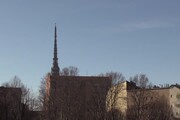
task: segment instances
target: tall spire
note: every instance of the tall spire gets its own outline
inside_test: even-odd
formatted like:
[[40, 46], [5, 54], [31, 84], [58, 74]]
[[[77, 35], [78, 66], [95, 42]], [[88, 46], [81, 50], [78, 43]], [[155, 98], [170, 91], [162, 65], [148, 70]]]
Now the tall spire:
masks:
[[54, 38], [54, 54], [53, 61], [53, 65], [51, 69], [51, 72], [52, 76], [58, 76], [59, 74], [59, 68], [58, 63], [57, 50], [57, 34], [56, 23], [55, 25]]

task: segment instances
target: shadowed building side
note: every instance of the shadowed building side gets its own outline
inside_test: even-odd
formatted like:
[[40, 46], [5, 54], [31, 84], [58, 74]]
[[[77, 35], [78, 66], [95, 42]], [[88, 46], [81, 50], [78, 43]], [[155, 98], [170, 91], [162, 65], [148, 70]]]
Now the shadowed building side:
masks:
[[21, 88], [10, 88], [0, 87], [0, 120], [12, 120], [16, 118], [17, 119], [21, 119], [21, 97], [22, 93]]

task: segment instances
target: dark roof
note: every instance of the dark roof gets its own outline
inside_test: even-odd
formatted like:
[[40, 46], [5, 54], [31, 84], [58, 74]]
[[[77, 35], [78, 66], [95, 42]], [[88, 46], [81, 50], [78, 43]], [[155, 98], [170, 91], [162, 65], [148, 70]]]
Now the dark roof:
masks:
[[137, 84], [132, 81], [128, 82], [130, 81], [126, 81], [127, 83], [127, 90], [132, 90], [139, 89], [141, 88], [137, 86], [135, 85]]
[[59, 76], [58, 79], [68, 79], [81, 80], [79, 79], [84, 80], [106, 80], [104, 79], [108, 80], [112, 80], [108, 77], [94, 76]]
[[16, 91], [21, 92], [21, 88], [8, 87], [0, 86], [0, 92], [1, 90], [10, 91]]
[[177, 85], [172, 85], [168, 87], [162, 87], [148, 88], [143, 88], [145, 89], [141, 88], [137, 89], [132, 90], [134, 89], [129, 90], [130, 93], [130, 91], [143, 90], [147, 91], [150, 90], [160, 90], [169, 89], [175, 87], [179, 88], [180, 90], [180, 85], [179, 85], [175, 84]]
[[59, 76], [55, 78], [54, 79], [54, 80], [58, 80], [65, 81], [63, 80], [68, 81], [78, 81], [81, 82], [79, 81], [86, 82], [108, 82], [110, 85], [112, 82], [112, 81], [110, 77], [106, 77], [96, 76]]
[[169, 87], [176, 87], [180, 89], [180, 85], [178, 84], [174, 84], [176, 85], [172, 85]]

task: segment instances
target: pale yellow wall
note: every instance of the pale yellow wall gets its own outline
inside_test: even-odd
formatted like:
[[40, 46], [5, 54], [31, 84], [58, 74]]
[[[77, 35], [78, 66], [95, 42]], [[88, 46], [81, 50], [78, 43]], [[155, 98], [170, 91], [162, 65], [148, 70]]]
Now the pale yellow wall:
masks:
[[179, 105], [180, 105], [180, 99], [177, 99], [177, 95], [180, 94], [180, 89], [176, 87], [175, 88], [174, 86], [169, 88], [163, 89], [165, 88], [159, 89], [155, 89], [151, 90], [156, 94], [158, 94], [158, 97], [164, 97], [166, 101], [169, 105], [169, 106], [172, 110], [173, 114], [174, 117], [179, 118], [180, 118], [180, 107], [176, 107]]
[[[126, 81], [124, 82], [112, 87], [109, 91], [107, 97], [107, 101], [108, 99], [110, 104], [107, 104], [107, 110], [109, 111], [114, 108], [126, 114], [127, 108], [128, 106], [132, 105], [132, 100], [131, 96], [133, 95], [135, 91], [137, 92], [140, 90], [128, 90], [127, 92], [127, 83]], [[177, 95], [178, 94], [180, 94], [180, 89], [176, 87], [170, 87], [168, 88], [147, 89], [143, 91], [146, 92], [143, 94], [150, 95], [150, 97], [147, 99], [152, 100], [165, 100], [166, 102], [172, 110], [173, 112], [173, 116], [177, 118], [180, 118], [180, 97], [178, 100]], [[114, 100], [115, 98], [116, 103], [112, 105], [112, 100]], [[114, 94], [117, 94], [116, 99], [114, 95]], [[153, 99], [150, 99], [151, 98], [151, 95]], [[179, 107], [176, 106], [179, 105]], [[118, 90], [118, 94], [117, 92]]]
[[119, 84], [114, 86], [110, 89], [108, 93], [106, 102], [107, 104], [107, 110], [110, 111], [111, 109], [115, 109], [121, 111], [122, 113], [126, 113], [127, 107], [127, 82], [123, 82]]
[[123, 82], [125, 83], [121, 83], [123, 84], [118, 86], [120, 89], [118, 93], [118, 97], [116, 107], [118, 109], [122, 112], [125, 113], [127, 109], [127, 82]]
[[171, 105], [174, 117], [179, 118], [180, 118], [180, 97], [178, 100], [177, 95], [180, 94], [180, 89], [176, 87], [172, 87], [170, 90], [170, 96], [169, 97], [170, 101], [170, 105]]
[[154, 89], [150, 90], [154, 95], [155, 97], [156, 95], [157, 99], [161, 99], [161, 98], [165, 99], [166, 102], [170, 105], [169, 97], [170, 93], [169, 92], [169, 88], [159, 88], [161, 89], [157, 88], [159, 89]]

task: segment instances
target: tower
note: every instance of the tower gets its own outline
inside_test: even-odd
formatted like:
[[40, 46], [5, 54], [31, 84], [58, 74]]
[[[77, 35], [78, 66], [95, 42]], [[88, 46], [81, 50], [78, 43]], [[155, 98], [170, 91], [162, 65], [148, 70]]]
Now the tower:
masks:
[[55, 24], [54, 38], [54, 54], [53, 61], [53, 65], [51, 69], [51, 75], [54, 76], [59, 76], [59, 68], [58, 63], [57, 50], [57, 31], [56, 26]]
[[51, 69], [51, 73], [49, 81], [49, 98], [50, 104], [49, 102], [50, 109], [49, 107], [50, 111], [53, 111], [53, 114], [50, 114], [50, 119], [55, 120], [57, 120], [58, 110], [57, 105], [58, 107], [58, 100], [59, 96], [57, 96], [57, 82], [60, 76], [60, 72], [59, 74], [60, 70], [58, 64], [57, 49], [57, 31], [56, 26], [55, 24], [54, 37], [54, 51], [53, 56], [54, 54], [53, 59], [53, 64]]

